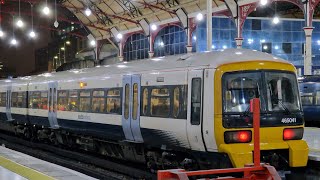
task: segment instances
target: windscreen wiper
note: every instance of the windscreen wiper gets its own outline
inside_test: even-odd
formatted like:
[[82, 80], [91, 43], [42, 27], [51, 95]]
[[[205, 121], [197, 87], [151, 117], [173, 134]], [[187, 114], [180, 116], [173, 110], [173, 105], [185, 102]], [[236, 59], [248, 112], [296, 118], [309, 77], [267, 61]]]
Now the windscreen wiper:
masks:
[[287, 115], [293, 114], [291, 112], [287, 107], [288, 106], [285, 106], [283, 102], [281, 101], [283, 100], [278, 99], [278, 104], [282, 104], [281, 105], [285, 111]]

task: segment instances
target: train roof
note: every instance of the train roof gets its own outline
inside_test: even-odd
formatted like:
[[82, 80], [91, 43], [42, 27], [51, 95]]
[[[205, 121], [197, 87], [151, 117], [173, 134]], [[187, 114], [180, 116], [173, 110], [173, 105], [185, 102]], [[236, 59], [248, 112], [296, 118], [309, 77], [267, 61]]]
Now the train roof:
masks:
[[11, 80], [1, 80], [0, 82], [1, 84], [10, 82], [15, 83], [26, 83], [30, 81], [35, 82], [40, 82], [56, 80], [61, 81], [73, 79], [82, 79], [90, 77], [102, 77], [111, 76], [115, 74], [129, 74], [147, 71], [159, 71], [171, 69], [176, 69], [192, 67], [199, 67], [216, 68], [224, 64], [240, 62], [261, 60], [264, 61], [269, 61], [285, 63], [289, 63], [288, 61], [278, 58], [269, 54], [254, 50], [242, 49], [228, 49], [221, 51], [215, 51], [199, 53], [195, 53], [162, 57], [157, 57], [146, 60], [140, 60], [128, 62], [122, 62], [110, 65], [105, 65], [92, 68], [80, 69], [76, 69], [60, 72], [46, 73], [33, 76], [30, 76], [15, 78]]

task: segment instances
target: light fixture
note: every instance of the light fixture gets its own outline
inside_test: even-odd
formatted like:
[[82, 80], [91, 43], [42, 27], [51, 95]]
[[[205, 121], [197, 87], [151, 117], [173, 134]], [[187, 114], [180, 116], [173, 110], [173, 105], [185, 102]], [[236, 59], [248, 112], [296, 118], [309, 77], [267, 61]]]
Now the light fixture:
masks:
[[10, 40], [12, 41], [10, 42], [12, 45], [16, 45], [17, 44], [17, 40], [14, 38]]
[[88, 16], [90, 16], [92, 12], [91, 11], [88, 7], [85, 11], [85, 15]]
[[151, 26], [151, 30], [155, 31], [156, 29], [157, 31], [157, 25], [153, 24]]
[[248, 39], [248, 44], [251, 44], [255, 41], [253, 39]]
[[49, 9], [47, 0], [46, 1], [45, 7], [42, 9], [42, 11], [45, 15], [49, 15], [50, 13], [50, 9]]
[[29, 35], [31, 38], [35, 38], [36, 35], [34, 31], [31, 31], [29, 34]]
[[264, 6], [265, 5], [268, 3], [268, 0], [260, 0], [260, 4]]
[[164, 47], [164, 42], [161, 41], [159, 45], [162, 47]]
[[16, 23], [17, 27], [19, 27], [19, 28], [23, 27], [24, 24], [22, 20], [21, 21], [20, 7], [20, 0], [19, 1], [19, 18], [17, 22]]
[[58, 56], [54, 56], [54, 59], [58, 59]]
[[63, 51], [66, 49], [63, 47], [59, 48]]
[[120, 32], [117, 36], [118, 39], [122, 39], [123, 36]]
[[69, 45], [72, 43], [70, 41], [66, 41], [66, 44]]
[[267, 40], [263, 39], [259, 41], [262, 43], [265, 43], [266, 41]]
[[274, 47], [277, 51], [279, 48], [279, 46], [277, 45]]
[[263, 47], [264, 50], [267, 50], [268, 48], [267, 44], [266, 46], [265, 44]]
[[278, 24], [280, 21], [278, 17], [276, 16], [275, 16], [272, 21], [274, 25], [275, 24]]
[[194, 38], [192, 39], [197, 40], [197, 37], [195, 36], [192, 37]]
[[[0, 22], [0, 36], [1, 38], [4, 37], [4, 32], [2, 31], [2, 27], [1, 22], [2, 24], [2, 19]], [[0, 16], [1, 14], [2, 10], [1, 12], [1, 7], [2, 3], [0, 3]]]
[[198, 21], [202, 21], [203, 19], [203, 14], [202, 13], [198, 13], [196, 17]]
[[95, 46], [96, 45], [96, 41], [95, 40], [91, 40], [90, 43], [91, 46]]
[[212, 45], [211, 48], [214, 49], [215, 49], [215, 45]]
[[1, 29], [0, 32], [0, 37], [4, 37], [4, 33]]
[[225, 45], [224, 44], [222, 48], [224, 49], [227, 49], [227, 46]]

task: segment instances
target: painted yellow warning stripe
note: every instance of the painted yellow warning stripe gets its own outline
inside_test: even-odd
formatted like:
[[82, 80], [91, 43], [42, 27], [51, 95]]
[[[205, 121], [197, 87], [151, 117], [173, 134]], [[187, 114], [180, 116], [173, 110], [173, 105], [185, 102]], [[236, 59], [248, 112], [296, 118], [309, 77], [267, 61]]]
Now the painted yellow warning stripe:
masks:
[[22, 165], [10, 160], [0, 156], [0, 166], [1, 166], [17, 174], [30, 180], [55, 180], [55, 179], [42, 173], [25, 166]]

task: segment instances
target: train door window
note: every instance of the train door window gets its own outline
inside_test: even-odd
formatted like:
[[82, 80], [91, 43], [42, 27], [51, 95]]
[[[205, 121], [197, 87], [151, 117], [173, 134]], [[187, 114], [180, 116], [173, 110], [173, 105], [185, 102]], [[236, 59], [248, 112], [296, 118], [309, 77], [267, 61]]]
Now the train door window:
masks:
[[181, 88], [177, 87], [174, 89], [173, 102], [173, 115], [176, 119], [177, 118], [179, 114], [180, 102], [180, 89]]
[[161, 117], [168, 117], [170, 112], [170, 96], [169, 89], [167, 88], [156, 88], [151, 90], [151, 114], [152, 116]]
[[143, 115], [147, 115], [148, 101], [148, 89], [146, 88], [144, 88], [143, 93], [142, 108], [142, 113]]
[[36, 91], [37, 92], [30, 92], [29, 98], [30, 96], [29, 104], [32, 109], [39, 109], [40, 107], [41, 102], [39, 101], [41, 101], [40, 92]]
[[57, 90], [55, 87], [53, 90], [53, 111], [56, 112], [57, 110]]
[[82, 90], [84, 91], [80, 91], [80, 99], [79, 110], [82, 112], [89, 112], [91, 108], [90, 101], [91, 101], [91, 97], [90, 93], [92, 93], [88, 90]]
[[136, 83], [134, 83], [133, 88], [133, 109], [132, 116], [133, 120], [136, 120], [137, 118], [138, 102], [138, 84]]
[[[313, 96], [314, 98], [313, 93], [301, 93], [301, 97], [302, 105], [304, 106], [309, 105], [313, 105]], [[320, 103], [320, 100], [317, 102]]]
[[66, 111], [68, 106], [67, 91], [58, 91], [58, 107], [57, 107], [59, 111]]
[[18, 107], [17, 103], [17, 99], [18, 93], [16, 92], [12, 92], [11, 103], [11, 107]]
[[125, 97], [124, 108], [124, 115], [125, 119], [128, 119], [129, 117], [129, 105], [130, 95], [129, 97], [130, 93], [130, 89], [129, 84], [126, 84], [125, 87], [125, 95], [124, 99]]
[[[121, 102], [120, 89], [116, 88], [118, 89], [109, 89], [107, 93], [107, 113], [112, 113], [121, 114]], [[129, 107], [129, 100], [129, 95], [127, 97], [127, 94], [129, 94], [129, 85], [128, 84], [128, 88], [126, 84], [126, 97], [125, 102], [128, 103], [128, 104], [125, 104], [125, 108], [128, 107]], [[125, 113], [128, 113], [127, 115], [129, 116], [129, 108], [127, 109], [125, 109]], [[126, 114], [125, 115], [126, 117]]]
[[93, 90], [92, 106], [92, 112], [101, 113], [105, 112], [104, 111], [105, 105], [105, 91], [101, 90], [95, 90], [94, 92]]
[[0, 105], [1, 107], [5, 107], [6, 105], [6, 94], [7, 93], [3, 92], [1, 93], [0, 94], [0, 99], [1, 97], [0, 101]]
[[318, 91], [316, 92], [315, 105], [320, 105], [320, 91]]
[[[41, 91], [41, 100], [40, 109], [42, 109], [47, 110], [48, 108], [48, 92], [47, 91], [43, 91], [42, 93]], [[51, 91], [53, 89], [50, 89], [50, 93]], [[50, 101], [51, 103], [51, 100]]]
[[68, 101], [68, 105], [67, 110], [70, 111], [78, 111], [78, 91], [76, 90], [70, 90], [69, 93]]
[[202, 85], [201, 78], [194, 78], [192, 79], [191, 90], [191, 124], [194, 125], [198, 125], [200, 124], [201, 112], [201, 99]]

